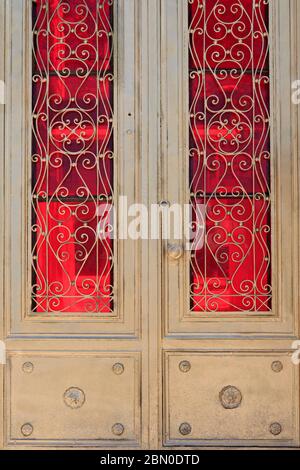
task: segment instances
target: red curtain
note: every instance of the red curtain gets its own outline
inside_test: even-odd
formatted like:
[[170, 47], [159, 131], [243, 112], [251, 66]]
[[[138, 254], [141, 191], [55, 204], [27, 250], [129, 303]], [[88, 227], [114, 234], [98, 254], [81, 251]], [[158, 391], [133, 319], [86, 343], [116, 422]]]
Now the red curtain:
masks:
[[269, 311], [271, 307], [271, 277], [270, 142], [270, 108], [268, 10], [268, 3], [262, 0], [190, 0], [189, 5], [189, 59], [190, 143], [190, 180], [191, 202], [196, 210], [196, 204], [203, 204], [205, 220], [195, 222], [204, 225], [203, 243], [191, 254], [191, 309], [196, 312], [257, 311]]
[[[112, 219], [113, 184], [113, 5], [110, 0], [90, 0], [83, 2], [52, 0], [37, 0], [34, 7], [33, 20], [33, 103], [32, 186], [33, 222], [32, 229], [33, 251], [33, 312], [100, 313], [111, 312], [113, 308], [113, 242], [107, 235], [111, 231]], [[106, 235], [98, 233], [101, 226]]]

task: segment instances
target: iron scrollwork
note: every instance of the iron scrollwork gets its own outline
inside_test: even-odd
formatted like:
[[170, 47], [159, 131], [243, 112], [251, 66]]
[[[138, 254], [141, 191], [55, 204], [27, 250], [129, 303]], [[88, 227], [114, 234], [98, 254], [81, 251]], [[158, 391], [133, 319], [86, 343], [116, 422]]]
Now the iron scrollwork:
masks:
[[64, 312], [69, 313], [108, 313], [113, 311], [113, 277], [114, 255], [111, 237], [100, 236], [112, 230], [112, 209], [114, 201], [113, 183], [114, 135], [114, 121], [113, 92], [115, 79], [113, 65], [114, 37], [113, 22], [114, 0], [36, 0], [33, 5], [32, 50], [32, 81], [33, 85], [32, 120], [32, 194], [31, 198], [32, 216], [32, 313]]
[[196, 207], [201, 204], [205, 209], [200, 213], [200, 220], [195, 217], [195, 224], [199, 226], [197, 240], [201, 240], [191, 254], [191, 310], [195, 312], [257, 312], [271, 311], [271, 263], [270, 242], [271, 238], [270, 127], [269, 23], [269, 0], [188, 0], [189, 16], [190, 150], [190, 201], [195, 214], [199, 214]]

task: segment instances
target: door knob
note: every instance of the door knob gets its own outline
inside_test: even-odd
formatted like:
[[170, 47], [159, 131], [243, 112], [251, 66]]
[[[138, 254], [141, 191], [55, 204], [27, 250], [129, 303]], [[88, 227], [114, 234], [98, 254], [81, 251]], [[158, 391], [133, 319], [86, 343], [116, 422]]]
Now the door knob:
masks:
[[170, 259], [175, 260], [179, 260], [183, 255], [183, 248], [181, 245], [177, 244], [168, 244], [167, 248], [167, 252]]

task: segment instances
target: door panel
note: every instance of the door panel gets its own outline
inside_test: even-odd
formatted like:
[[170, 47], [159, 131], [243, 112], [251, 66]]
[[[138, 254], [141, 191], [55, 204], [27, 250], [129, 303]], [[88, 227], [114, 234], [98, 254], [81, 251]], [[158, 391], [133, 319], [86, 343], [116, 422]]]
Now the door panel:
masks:
[[[162, 5], [162, 48], [164, 81], [162, 85], [163, 129], [162, 190], [163, 198], [171, 204], [191, 204], [193, 208], [194, 223], [197, 227], [197, 245], [190, 245], [184, 235], [187, 227], [182, 226], [182, 238], [178, 240], [172, 238], [165, 244], [163, 257], [164, 285], [165, 334], [249, 333], [294, 335], [297, 320], [291, 287], [296, 270], [296, 261], [293, 251], [293, 234], [296, 227], [293, 212], [297, 202], [293, 184], [297, 158], [289, 135], [293, 126], [293, 111], [290, 96], [290, 86], [294, 72], [294, 63], [286, 48], [292, 33], [292, 3], [273, 1], [269, 4], [244, 1], [234, 14], [229, 12], [229, 2], [219, 2], [215, 10], [200, 0], [185, 2], [166, 0]], [[176, 261], [168, 256], [168, 245], [184, 245], [182, 255]], [[242, 32], [247, 22], [256, 40], [249, 46], [249, 36]], [[209, 28], [214, 15], [219, 28], [214, 38]], [[239, 38], [234, 32], [239, 23], [241, 27]], [[252, 23], [248, 14], [249, 7], [254, 13]]]
[[85, 354], [76, 352], [65, 354], [49, 353], [45, 354], [35, 353], [29, 354], [11, 354], [9, 358], [9, 378], [10, 388], [8, 392], [10, 424], [7, 431], [10, 445], [66, 445], [70, 444], [99, 446], [138, 445], [140, 438], [139, 398], [140, 394], [140, 361], [139, 354]]
[[297, 445], [298, 421], [294, 411], [297, 407], [298, 395], [298, 372], [287, 353], [255, 352], [249, 353], [205, 352], [182, 351], [179, 353], [169, 352], [165, 354], [166, 394], [165, 398], [166, 414], [166, 445], [235, 445], [270, 446], [279, 445], [286, 446]]
[[138, 78], [139, 74], [138, 5], [137, 0], [90, 0], [76, 10], [76, 3], [56, 0], [8, 0], [1, 12], [5, 25], [5, 41], [0, 45], [6, 61], [5, 158], [3, 186], [5, 191], [5, 318], [1, 324], [7, 352], [6, 372], [4, 376], [3, 443], [4, 448], [102, 447], [137, 448], [148, 446], [147, 426], [142, 426], [141, 417], [148, 414], [147, 380], [141, 381], [141, 375], [148, 375], [147, 330], [142, 338], [145, 312], [140, 308], [142, 287], [147, 290], [141, 280], [140, 243], [115, 234], [114, 239], [104, 239], [100, 230], [112, 228], [116, 233], [120, 226], [118, 206], [119, 196], [126, 196], [128, 206], [140, 198], [138, 183], [139, 162], [137, 130], [140, 118]]
[[298, 275], [297, 209], [299, 193], [296, 179], [298, 154], [292, 141], [296, 136], [295, 109], [291, 101], [291, 84], [296, 76], [295, 51], [298, 47], [295, 33], [296, 3], [288, 1], [253, 2], [245, 0], [234, 3], [227, 0], [214, 2], [198, 0], [167, 0], [162, 3], [161, 20], [162, 92], [162, 120], [161, 197], [171, 207], [176, 204], [193, 206], [190, 222], [197, 228], [195, 242], [183, 222], [180, 236], [171, 234], [168, 240], [162, 240], [162, 325], [163, 337], [162, 354], [163, 438], [166, 446], [299, 446], [299, 406], [298, 369], [291, 357], [292, 342], [298, 335], [298, 312], [295, 280]]
[[[17, 0], [8, 4], [7, 21], [12, 46], [7, 61], [11, 64], [11, 73], [7, 78], [9, 106], [7, 120], [7, 142], [10, 158], [7, 165], [7, 233], [11, 235], [11, 244], [7, 248], [8, 260], [7, 285], [15, 284], [14, 296], [7, 288], [7, 326], [11, 334], [85, 334], [135, 337], [137, 333], [138, 319], [135, 272], [130, 266], [138, 266], [138, 244], [131, 240], [103, 239], [100, 230], [118, 230], [120, 221], [113, 215], [120, 195], [126, 195], [128, 205], [136, 201], [136, 186], [137, 164], [135, 132], [137, 124], [135, 117], [137, 86], [135, 78], [136, 71], [135, 2], [131, 0], [124, 3], [104, 1], [99, 8], [98, 23], [92, 21], [97, 5], [93, 0], [81, 11], [76, 13], [74, 8], [67, 13], [59, 2], [37, 2], [34, 8], [31, 3]], [[81, 23], [86, 27], [81, 33], [77, 31]], [[93, 59], [92, 51], [104, 60]], [[70, 23], [71, 14], [80, 16]], [[21, 78], [23, 86], [14, 86]], [[15, 123], [11, 133], [10, 122]], [[50, 41], [45, 42], [45, 33]]]
[[[7, 0], [0, 5], [1, 49], [5, 62], [6, 104], [4, 116], [5, 142], [1, 147], [4, 202], [3, 243], [4, 290], [2, 330], [8, 358], [4, 369], [3, 444], [6, 449], [67, 447], [148, 449], [217, 446], [272, 447], [299, 446], [299, 372], [291, 357], [292, 343], [298, 338], [299, 230], [298, 111], [291, 101], [291, 83], [297, 79], [300, 11], [297, 0], [239, 0], [232, 10], [230, 0], [84, 0], [85, 7], [74, 10], [74, 0]], [[192, 221], [198, 230], [198, 246], [183, 237], [187, 226], [180, 224], [181, 238], [171, 234], [167, 240], [132, 240], [119, 230], [128, 217], [120, 211], [142, 201], [149, 209], [149, 229], [151, 224], [150, 205], [160, 201], [165, 209], [173, 204], [193, 206]], [[115, 239], [104, 241], [102, 230], [115, 230]], [[119, 195], [128, 197], [126, 206], [119, 205]]]

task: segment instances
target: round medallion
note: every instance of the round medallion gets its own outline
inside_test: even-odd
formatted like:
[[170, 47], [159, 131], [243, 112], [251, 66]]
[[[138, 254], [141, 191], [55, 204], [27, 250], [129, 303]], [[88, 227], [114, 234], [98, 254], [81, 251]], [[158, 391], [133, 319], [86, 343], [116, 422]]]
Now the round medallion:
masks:
[[82, 407], [85, 402], [85, 396], [84, 392], [80, 389], [76, 387], [70, 387], [70, 388], [66, 390], [63, 396], [65, 404], [69, 407], [73, 409], [77, 409]]
[[[207, 122], [207, 138], [211, 146], [218, 152], [229, 155], [233, 153], [240, 153], [248, 146], [251, 139], [251, 132], [252, 126], [250, 121], [246, 115], [235, 111], [224, 109], [218, 113], [214, 113], [212, 118]], [[220, 128], [222, 132], [226, 132], [226, 139], [221, 137]]]
[[125, 369], [123, 364], [121, 363], [118, 363], [114, 364], [112, 369], [113, 369], [114, 374], [118, 375], [122, 375], [124, 373], [124, 369]]
[[30, 423], [26, 423], [21, 427], [21, 431], [23, 435], [23, 436], [28, 437], [33, 433], [33, 427]]
[[32, 373], [34, 369], [34, 365], [30, 362], [25, 362], [22, 367], [22, 369], [24, 373], [30, 374]]
[[283, 369], [283, 365], [281, 361], [274, 361], [271, 366], [272, 370], [277, 373], [281, 372]]
[[169, 258], [175, 261], [179, 260], [183, 255], [184, 251], [182, 246], [180, 245], [172, 244], [168, 244], [168, 248], [167, 249]]
[[170, 202], [166, 200], [163, 200], [159, 202], [159, 206], [165, 208], [171, 207], [170, 206]]
[[190, 371], [191, 367], [191, 365], [189, 361], [181, 361], [179, 365], [179, 368], [181, 372], [186, 373]]
[[190, 424], [188, 423], [182, 423], [179, 428], [179, 432], [184, 436], [189, 435], [191, 433], [192, 429]]
[[225, 409], [234, 409], [239, 407], [241, 403], [242, 399], [242, 395], [239, 389], [233, 386], [229, 385], [229, 386], [224, 387], [219, 394], [220, 401], [222, 405]]
[[280, 423], [276, 422], [275, 422], [271, 424], [269, 428], [271, 435], [272, 433], [275, 437], [276, 436], [282, 433], [282, 427]]
[[117, 436], [121, 436], [124, 432], [124, 427], [121, 423], [117, 423], [113, 425], [112, 429], [112, 433]]

